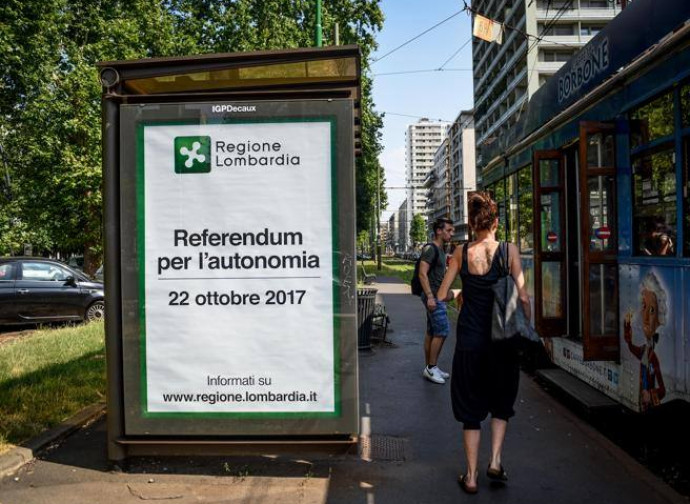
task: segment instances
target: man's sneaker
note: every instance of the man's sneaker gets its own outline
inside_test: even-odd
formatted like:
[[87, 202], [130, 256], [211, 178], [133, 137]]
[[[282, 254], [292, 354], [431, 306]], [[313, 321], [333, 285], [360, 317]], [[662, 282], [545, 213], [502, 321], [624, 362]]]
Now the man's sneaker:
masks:
[[443, 370], [438, 367], [436, 367], [440, 373], [440, 374], [446, 381], [449, 377], [450, 379], [450, 373], [447, 372]]
[[424, 367], [423, 376], [430, 381], [434, 383], [440, 384], [444, 384], [445, 380], [442, 375], [438, 367], [434, 367], [430, 371], [428, 367]]

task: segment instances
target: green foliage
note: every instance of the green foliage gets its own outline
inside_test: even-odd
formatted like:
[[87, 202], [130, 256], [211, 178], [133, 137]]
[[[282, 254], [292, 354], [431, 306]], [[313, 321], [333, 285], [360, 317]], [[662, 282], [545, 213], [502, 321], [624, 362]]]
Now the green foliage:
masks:
[[[303, 0], [165, 0], [3, 0], [0, 9], [0, 121], [0, 255], [19, 253], [22, 243], [32, 242], [35, 253], [84, 253], [88, 269], [94, 269], [102, 253], [100, 84], [95, 64], [100, 61], [312, 46], [315, 2]], [[379, 166], [381, 118], [374, 110], [367, 60], [375, 47], [374, 34], [382, 28], [383, 17], [378, 0], [325, 0], [323, 7], [324, 45], [332, 44], [336, 23], [340, 28], [341, 44], [359, 44], [363, 54], [362, 141], [363, 156], [357, 160], [358, 230], [373, 228], [376, 202], [376, 177]], [[381, 194], [381, 209], [385, 208], [386, 198]]]
[[410, 237], [412, 242], [414, 246], [417, 246], [418, 244], [425, 243], [427, 239], [426, 224], [424, 217], [420, 214], [414, 214], [410, 229]]

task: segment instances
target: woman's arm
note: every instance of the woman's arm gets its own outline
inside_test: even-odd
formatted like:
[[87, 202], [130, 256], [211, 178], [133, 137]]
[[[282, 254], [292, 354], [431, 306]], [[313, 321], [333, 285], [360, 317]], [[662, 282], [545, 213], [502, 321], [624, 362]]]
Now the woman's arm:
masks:
[[444, 278], [437, 294], [438, 299], [447, 301], [451, 301], [454, 299], [454, 295], [452, 291], [450, 291], [450, 287], [455, 278], [458, 274], [462, 259], [462, 249], [467, 245], [463, 243], [463, 245], [456, 247], [450, 261], [449, 266], [444, 276]]
[[510, 271], [518, 289], [518, 295], [523, 307], [528, 322], [531, 316], [531, 309], [529, 296], [526, 289], [526, 284], [521, 264], [521, 260], [518, 248], [515, 244], [510, 243], [508, 244], [510, 260]]

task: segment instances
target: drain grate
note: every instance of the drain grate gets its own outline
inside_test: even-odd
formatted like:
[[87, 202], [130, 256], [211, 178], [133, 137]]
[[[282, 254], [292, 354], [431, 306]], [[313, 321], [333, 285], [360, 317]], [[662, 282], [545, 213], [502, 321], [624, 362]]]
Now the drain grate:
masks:
[[366, 460], [387, 461], [405, 461], [409, 459], [409, 446], [408, 439], [390, 436], [375, 435], [371, 436], [361, 436], [359, 444], [359, 454], [361, 458]]

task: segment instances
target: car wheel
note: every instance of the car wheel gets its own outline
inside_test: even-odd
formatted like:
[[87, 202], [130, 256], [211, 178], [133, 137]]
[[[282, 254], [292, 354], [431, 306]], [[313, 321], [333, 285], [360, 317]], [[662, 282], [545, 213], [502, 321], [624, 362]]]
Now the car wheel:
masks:
[[85, 321], [89, 322], [96, 321], [103, 321], [105, 317], [105, 306], [104, 301], [96, 301], [90, 305], [86, 311], [85, 316]]

